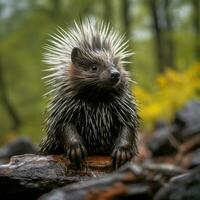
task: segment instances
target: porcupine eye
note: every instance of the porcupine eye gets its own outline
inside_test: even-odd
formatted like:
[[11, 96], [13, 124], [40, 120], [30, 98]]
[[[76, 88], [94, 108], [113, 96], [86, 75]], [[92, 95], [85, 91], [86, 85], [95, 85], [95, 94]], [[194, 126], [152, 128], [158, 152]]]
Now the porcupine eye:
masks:
[[98, 71], [99, 67], [99, 63], [98, 63], [94, 61], [95, 62], [89, 62], [87, 66], [88, 66], [88, 70], [93, 73], [96, 73]]
[[94, 72], [98, 71], [97, 70], [97, 66], [96, 65], [92, 65], [91, 70]]

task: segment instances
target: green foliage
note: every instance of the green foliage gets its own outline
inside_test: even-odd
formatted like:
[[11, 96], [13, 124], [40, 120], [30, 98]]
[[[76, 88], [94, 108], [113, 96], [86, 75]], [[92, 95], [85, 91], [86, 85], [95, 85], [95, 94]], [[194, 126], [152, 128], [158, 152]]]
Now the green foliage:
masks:
[[[42, 70], [46, 68], [42, 62], [43, 47], [49, 38], [48, 34], [55, 32], [57, 25], [64, 28], [75, 20], [88, 16], [92, 16], [109, 21], [121, 32], [126, 32], [122, 11], [122, 7], [123, 1], [117, 1], [113, 0], [109, 1], [77, 0], [38, 0], [34, 1], [30, 0], [9, 0], [0, 2], [0, 61], [2, 64], [4, 80], [8, 97], [19, 116], [22, 122], [22, 124], [17, 132], [12, 132], [12, 122], [4, 105], [0, 102], [0, 143], [19, 135], [30, 135], [36, 143], [42, 138], [42, 131], [43, 113], [46, 103], [42, 96], [45, 92], [45, 87], [41, 79], [45, 74]], [[137, 53], [131, 60], [132, 62], [129, 67], [131, 74], [138, 82], [138, 86], [135, 88], [137, 96], [141, 105], [141, 115], [143, 119], [145, 128], [152, 127], [153, 123], [161, 117], [166, 116], [165, 111], [170, 110], [168, 118], [172, 117], [175, 110], [184, 104], [190, 97], [194, 97], [193, 93], [187, 96], [181, 95], [183, 99], [179, 99], [173, 92], [174, 84], [178, 86], [178, 83], [167, 84], [162, 87], [162, 80], [167, 81], [167, 77], [173, 75], [180, 81], [184, 76], [184, 81], [180, 83], [182, 91], [186, 87], [185, 82], [190, 86], [189, 90], [193, 91], [194, 87], [186, 77], [189, 76], [187, 71], [188, 67], [195, 61], [194, 52], [195, 39], [192, 29], [192, 12], [182, 18], [178, 11], [184, 7], [190, 7], [191, 1], [185, 1], [181, 3], [173, 3], [174, 6], [173, 11], [179, 17], [173, 17], [177, 26], [176, 30], [172, 35], [176, 48], [176, 63], [177, 69], [186, 70], [183, 74], [175, 71], [168, 71], [163, 75], [156, 75], [160, 66], [156, 66], [156, 47], [154, 44], [153, 31], [151, 25], [151, 17], [146, 1], [138, 1], [134, 0], [130, 2], [129, 12], [131, 32], [129, 34], [130, 38], [130, 48]], [[6, 9], [10, 10], [10, 17], [3, 14]], [[163, 93], [159, 93], [162, 89]]]

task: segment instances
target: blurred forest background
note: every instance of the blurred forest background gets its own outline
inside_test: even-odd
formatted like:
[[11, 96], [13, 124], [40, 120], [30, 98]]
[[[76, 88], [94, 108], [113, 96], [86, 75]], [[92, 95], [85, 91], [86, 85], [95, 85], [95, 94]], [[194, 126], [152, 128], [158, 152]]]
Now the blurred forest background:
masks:
[[127, 67], [130, 71], [133, 78], [137, 81], [137, 85], [133, 85], [133, 90], [136, 95], [140, 109], [140, 115], [143, 120], [141, 130], [148, 133], [152, 131], [156, 123], [160, 121], [169, 121], [173, 119], [175, 112], [187, 103], [190, 99], [199, 99], [200, 93], [200, 0], [194, 0], [97, 0], [0, 0], [0, 144], [7, 142], [13, 138], [24, 135], [29, 136], [37, 143], [42, 137], [42, 124], [44, 116], [43, 112], [47, 101], [41, 97], [45, 92], [44, 82], [40, 79], [45, 75], [42, 70], [46, 67], [42, 62], [43, 47], [49, 38], [49, 34], [55, 32], [57, 26], [65, 28], [81, 17], [91, 16], [99, 18], [109, 22], [122, 33], [126, 33], [126, 37], [130, 40], [130, 47], [136, 54], [131, 59], [132, 63]]

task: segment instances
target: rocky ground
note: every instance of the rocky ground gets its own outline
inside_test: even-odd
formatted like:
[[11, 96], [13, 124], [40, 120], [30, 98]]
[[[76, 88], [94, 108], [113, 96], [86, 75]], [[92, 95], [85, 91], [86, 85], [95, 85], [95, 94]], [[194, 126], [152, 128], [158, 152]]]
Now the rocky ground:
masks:
[[37, 150], [28, 139], [21, 138], [5, 146], [0, 149], [0, 199], [24, 199], [59, 200], [70, 199], [77, 200], [82, 199], [89, 200], [136, 199], [173, 200], [200, 200], [200, 106], [200, 102], [190, 102], [187, 106], [178, 112], [173, 122], [169, 125], [163, 123], [159, 123], [153, 135], [149, 136], [142, 134], [139, 144], [139, 156], [132, 162], [126, 164], [117, 170], [113, 171], [110, 157], [89, 157], [81, 169], [77, 169], [70, 163], [68, 159], [62, 156], [43, 156], [37, 155]]

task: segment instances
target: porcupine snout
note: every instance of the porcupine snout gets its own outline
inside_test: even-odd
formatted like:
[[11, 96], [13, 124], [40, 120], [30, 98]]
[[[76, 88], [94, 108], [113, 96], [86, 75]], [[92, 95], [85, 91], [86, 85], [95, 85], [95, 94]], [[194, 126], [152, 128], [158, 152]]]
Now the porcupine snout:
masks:
[[119, 70], [117, 69], [115, 65], [110, 65], [112, 66], [107, 67], [107, 69], [103, 71], [100, 75], [100, 79], [103, 85], [105, 86], [112, 87], [110, 88], [114, 87], [119, 84], [121, 76], [121, 74]]
[[120, 73], [116, 68], [112, 67], [110, 71], [110, 80], [115, 83], [119, 81], [120, 77]]

